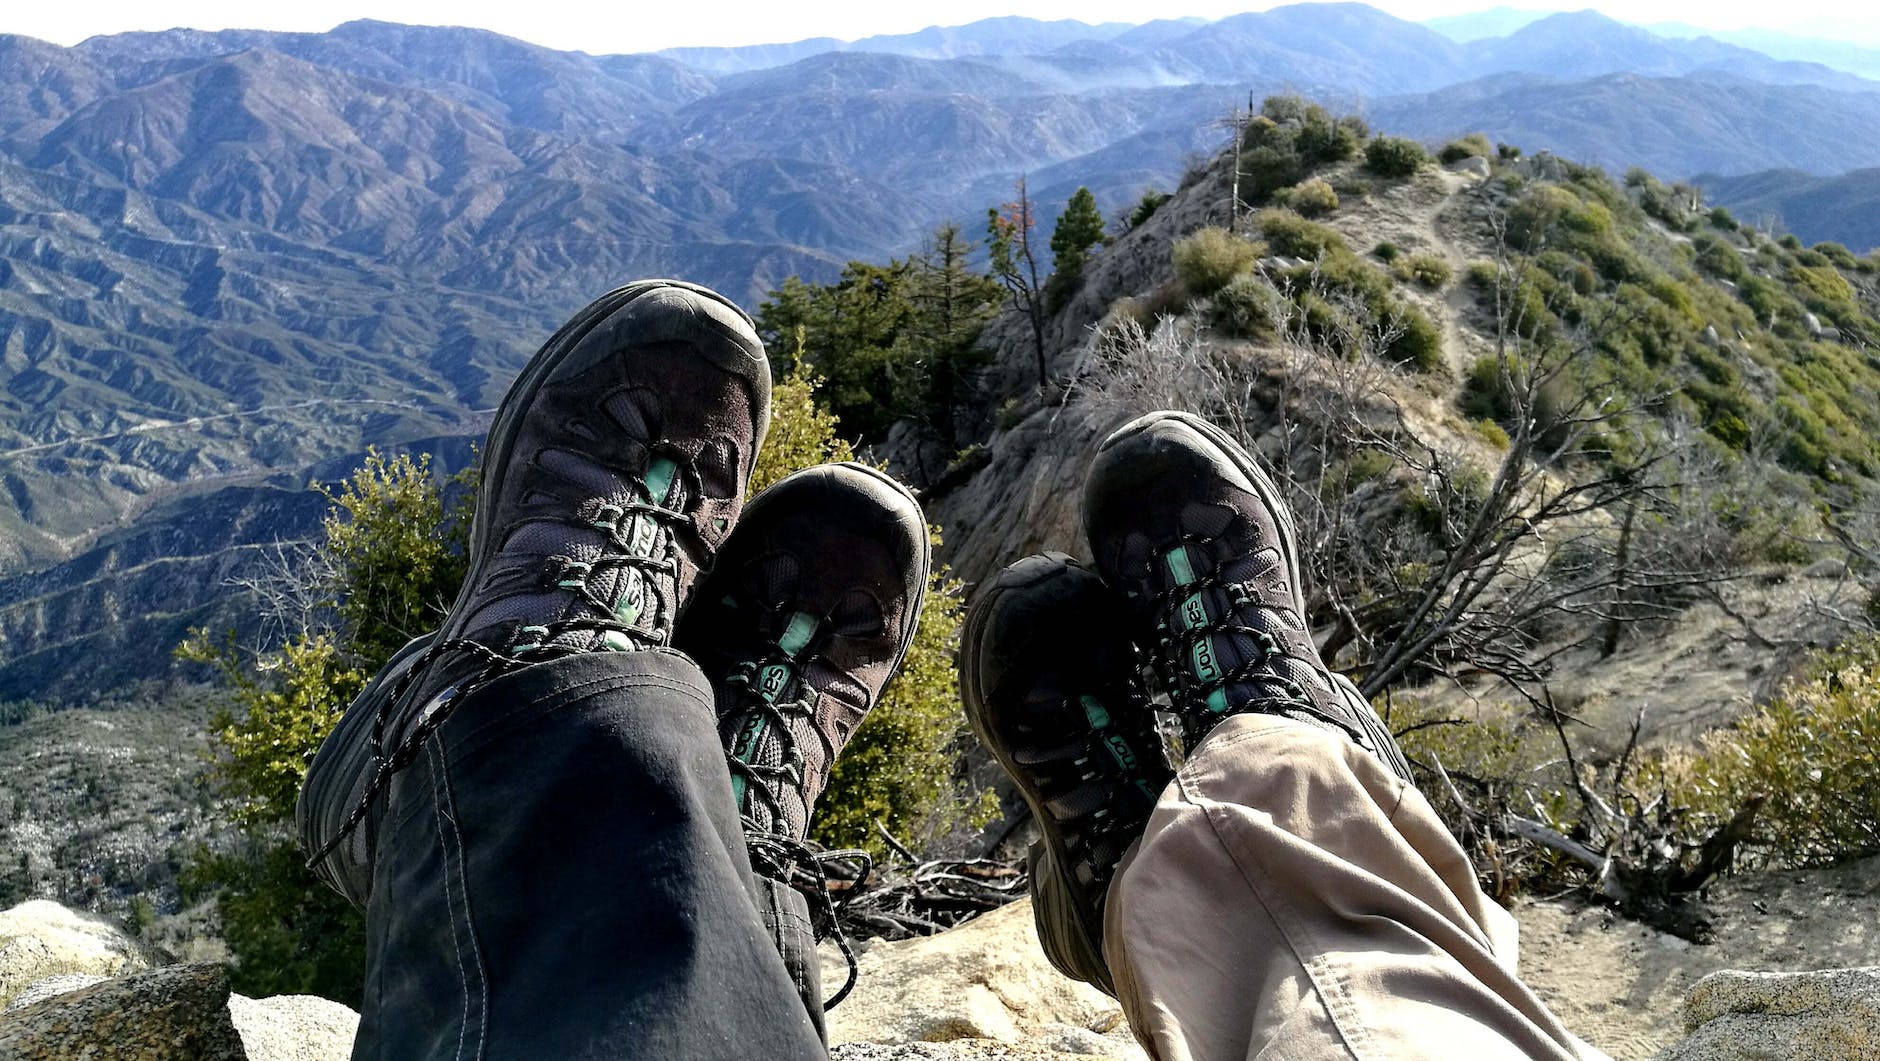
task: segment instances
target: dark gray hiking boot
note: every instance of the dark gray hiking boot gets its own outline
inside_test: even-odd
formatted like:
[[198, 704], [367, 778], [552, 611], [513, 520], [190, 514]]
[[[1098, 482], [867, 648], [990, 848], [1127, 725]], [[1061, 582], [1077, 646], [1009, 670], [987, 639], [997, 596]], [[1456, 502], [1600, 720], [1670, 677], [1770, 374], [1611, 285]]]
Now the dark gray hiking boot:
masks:
[[1345, 734], [1409, 782], [1408, 765], [1385, 727], [1362, 697], [1349, 696], [1320, 658], [1307, 624], [1296, 534], [1278, 490], [1244, 450], [1219, 429], [1187, 414], [1160, 411], [1127, 424], [1102, 442], [1085, 488], [1085, 528], [1100, 574], [1127, 597], [1132, 635], [1146, 650], [1181, 722], [1186, 747], [1192, 751], [1223, 718], [1248, 711], [1282, 715]]
[[1124, 602], [1093, 572], [1062, 553], [1028, 557], [1008, 567], [982, 589], [969, 613], [962, 642], [962, 696], [973, 731], [1014, 780], [1041, 833], [1031, 853], [1035, 921], [1047, 956], [1060, 971], [1114, 994], [1113, 980], [1102, 954], [1103, 905], [1110, 882], [1125, 851], [1138, 837], [1172, 772], [1164, 762], [1152, 714], [1139, 684]]
[[321, 875], [362, 906], [369, 890], [373, 830], [359, 828], [379, 787], [406, 764], [464, 694], [494, 678], [528, 665], [591, 651], [630, 651], [667, 646], [693, 587], [735, 524], [769, 417], [770, 377], [763, 348], [744, 312], [710, 290], [672, 281], [644, 281], [605, 294], [562, 327], [529, 362], [497, 410], [486, 443], [463, 588], [435, 636], [402, 649], [353, 705], [313, 762], [301, 799], [302, 835]]
[[[929, 534], [918, 503], [903, 486], [873, 468], [847, 463], [816, 467], [788, 476], [754, 498], [681, 626], [677, 641], [713, 682], [734, 797], [744, 824], [753, 869], [761, 878], [806, 889], [817, 904], [824, 934], [835, 928], [817, 852], [805, 843], [811, 816], [842, 750], [900, 666], [914, 635], [929, 576]], [[780, 939], [787, 963], [800, 975], [814, 960]]]

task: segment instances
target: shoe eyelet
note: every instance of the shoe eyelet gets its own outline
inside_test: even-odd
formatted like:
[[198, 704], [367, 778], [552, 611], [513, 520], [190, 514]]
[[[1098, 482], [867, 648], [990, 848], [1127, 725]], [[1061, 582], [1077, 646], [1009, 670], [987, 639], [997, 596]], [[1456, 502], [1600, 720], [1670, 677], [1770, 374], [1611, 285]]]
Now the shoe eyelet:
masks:
[[[512, 655], [540, 649], [545, 644], [543, 640], [549, 633], [547, 626], [524, 626], [517, 631], [519, 640], [513, 644], [510, 650]], [[520, 640], [520, 638], [530, 638], [530, 640]]]
[[557, 578], [556, 587], [560, 589], [579, 591], [586, 588], [586, 579], [592, 569], [592, 563], [563, 559]]

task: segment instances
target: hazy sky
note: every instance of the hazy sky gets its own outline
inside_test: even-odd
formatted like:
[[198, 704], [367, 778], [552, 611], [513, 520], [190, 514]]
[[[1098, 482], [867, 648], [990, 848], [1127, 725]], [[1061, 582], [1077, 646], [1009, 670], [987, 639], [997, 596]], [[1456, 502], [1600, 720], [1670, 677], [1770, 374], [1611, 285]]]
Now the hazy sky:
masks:
[[[553, 47], [600, 53], [642, 51], [678, 45], [727, 45], [787, 41], [823, 35], [848, 39], [1012, 14], [1044, 18], [1140, 22], [1146, 17], [1188, 15], [1212, 18], [1276, 5], [1258, 0], [1186, 0], [1145, 6], [1140, 0], [950, 0], [946, 2], [885, 3], [880, 0], [809, 0], [799, 3], [699, 0], [677, 3], [647, 0], [598, 5], [588, 0], [340, 0], [317, 4], [256, 5], [250, 0], [198, 0], [57, 2], [10, 0], [0, 12], [0, 32], [21, 33], [69, 45], [93, 34], [184, 26], [209, 30], [234, 27], [318, 31], [353, 18], [367, 17], [414, 24], [449, 24], [481, 27]], [[1679, 21], [1723, 30], [1751, 26], [1797, 27], [1816, 34], [1880, 42], [1880, 9], [1870, 0], [1788, 0], [1775, 7], [1763, 0], [1529, 0], [1510, 5], [1540, 9], [1596, 7], [1631, 22]], [[1372, 0], [1374, 5], [1406, 18], [1419, 19], [1486, 8], [1494, 3], [1468, 0]]]

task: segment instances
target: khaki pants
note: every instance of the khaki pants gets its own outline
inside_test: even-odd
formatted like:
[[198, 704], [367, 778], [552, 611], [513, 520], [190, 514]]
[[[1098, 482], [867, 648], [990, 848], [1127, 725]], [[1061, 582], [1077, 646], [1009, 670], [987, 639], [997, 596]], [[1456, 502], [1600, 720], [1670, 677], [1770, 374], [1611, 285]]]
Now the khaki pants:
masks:
[[1538, 1058], [1588, 1061], [1605, 1057], [1570, 1035], [1516, 975], [1516, 926], [1511, 916], [1481, 893], [1470, 864], [1423, 796], [1343, 738], [1306, 724], [1272, 716], [1244, 715], [1228, 719], [1198, 748], [1163, 794], [1142, 838], [1123, 862], [1107, 904], [1104, 949], [1124, 1010], [1138, 1039], [1157, 1061], [1221, 1061], [1225, 1059], [1469, 1059]]

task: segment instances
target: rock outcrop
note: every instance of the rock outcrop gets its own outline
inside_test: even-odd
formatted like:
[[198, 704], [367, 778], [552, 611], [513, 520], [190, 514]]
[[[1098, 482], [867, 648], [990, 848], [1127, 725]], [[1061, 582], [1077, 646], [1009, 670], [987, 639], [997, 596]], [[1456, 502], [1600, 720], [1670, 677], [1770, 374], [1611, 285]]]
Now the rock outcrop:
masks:
[[[0, 1057], [14, 1061], [79, 1058], [101, 1061], [343, 1061], [349, 1057], [359, 1016], [340, 1003], [301, 995], [254, 1000], [231, 992], [225, 970], [213, 964], [154, 965], [160, 958], [105, 919], [37, 901], [0, 913]], [[855, 991], [828, 1019], [833, 1061], [1145, 1061], [1114, 1000], [1053, 970], [1038, 945], [1029, 901], [1020, 901], [935, 937], [861, 944], [861, 979]], [[1840, 1061], [1880, 1057], [1880, 967], [1794, 973], [1715, 972], [1696, 983], [1684, 999], [1685, 1040], [1659, 1052], [1652, 1061]], [[843, 966], [832, 950], [823, 953], [825, 984], [839, 981]], [[1610, 1037], [1574, 1025], [1600, 1046]], [[1587, 961], [1610, 961], [1611, 955], [1588, 950]], [[1613, 1056], [1647, 1056], [1620, 1048]]]
[[0, 1017], [0, 1056], [19, 1061], [63, 1061], [74, 1058], [108, 1061], [248, 1061], [244, 1045], [229, 1016], [230, 989], [226, 971], [216, 963], [168, 966], [102, 982], [73, 992], [58, 995]]
[[47, 900], [30, 900], [0, 913], [0, 1007], [4, 1007], [31, 985], [55, 976], [78, 975], [105, 978], [147, 970], [159, 963], [154, 953], [128, 936], [115, 923], [101, 916], [74, 911]]
[[225, 969], [215, 964], [163, 965], [161, 956], [133, 939], [107, 918], [72, 911], [52, 902], [37, 899], [0, 913], [0, 1042], [0, 1057], [30, 1061], [76, 1058], [103, 1061], [345, 1061], [350, 1056], [359, 1016], [343, 1004], [308, 996], [281, 996], [256, 1000], [232, 993]]
[[[1037, 942], [1030, 902], [1021, 900], [938, 936], [868, 945], [860, 958], [860, 982], [851, 996], [828, 1015], [831, 1044], [879, 1044], [952, 1043], [954, 1052], [873, 1052], [851, 1045], [837, 1052], [838, 1058], [1013, 1058], [1089, 1056], [1139, 1061], [1144, 1055], [1131, 1038], [1116, 1002], [1088, 985], [1064, 977], [1049, 964]], [[825, 955], [824, 983], [839, 983], [843, 968]]]
[[345, 1061], [350, 1057], [359, 1022], [359, 1015], [344, 1004], [316, 996], [296, 995], [253, 999], [234, 993], [228, 998], [228, 1013], [246, 1048], [246, 1061]]
[[1880, 967], [1797, 973], [1716, 972], [1704, 978], [1689, 991], [1685, 1003], [1686, 1039], [1660, 1054], [1655, 1061], [1854, 1061], [1880, 1056]]

